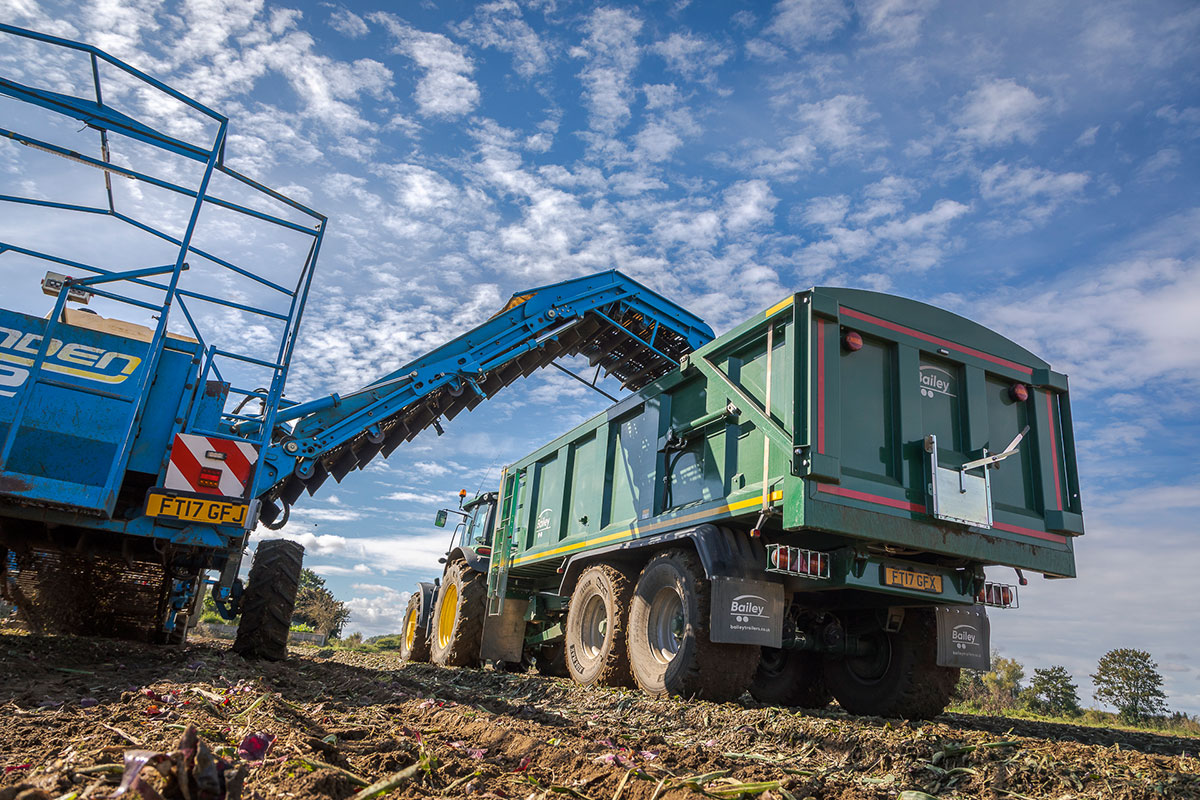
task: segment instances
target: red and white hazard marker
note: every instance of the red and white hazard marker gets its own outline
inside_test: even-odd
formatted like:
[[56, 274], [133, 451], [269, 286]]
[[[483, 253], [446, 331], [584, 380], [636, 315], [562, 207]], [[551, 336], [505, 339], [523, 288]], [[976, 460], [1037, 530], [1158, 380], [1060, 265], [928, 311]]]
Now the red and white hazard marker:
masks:
[[236, 440], [190, 434], [176, 434], [164, 483], [166, 489], [212, 495], [243, 498], [259, 453], [253, 445]]

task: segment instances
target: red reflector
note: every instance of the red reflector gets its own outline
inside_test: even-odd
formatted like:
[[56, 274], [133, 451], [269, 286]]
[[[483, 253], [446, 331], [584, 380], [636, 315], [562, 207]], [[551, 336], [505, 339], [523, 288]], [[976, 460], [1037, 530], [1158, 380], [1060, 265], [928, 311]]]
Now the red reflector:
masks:
[[221, 476], [221, 470], [212, 468], [201, 468], [198, 481], [201, 486], [212, 488], [218, 488]]
[[863, 346], [863, 340], [861, 334], [855, 331], [849, 331], [844, 336], [842, 342], [843, 346], [848, 350], [852, 352], [860, 350]]
[[1029, 391], [1027, 386], [1021, 383], [1015, 383], [1010, 386], [1009, 394], [1014, 401], [1021, 402], [1025, 402], [1029, 397]]

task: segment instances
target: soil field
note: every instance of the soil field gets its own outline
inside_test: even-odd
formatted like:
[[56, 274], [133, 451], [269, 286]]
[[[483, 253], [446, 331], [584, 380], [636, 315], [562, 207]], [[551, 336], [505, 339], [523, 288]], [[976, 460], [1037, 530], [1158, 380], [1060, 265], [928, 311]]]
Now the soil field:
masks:
[[[287, 663], [249, 663], [213, 639], [168, 649], [107, 640], [0, 633], [0, 798], [107, 798], [118, 788], [127, 750], [174, 751], [189, 725], [227, 766], [229, 778], [242, 766], [245, 798], [348, 798], [368, 784], [399, 774], [391, 798], [453, 797], [637, 799], [697, 797], [828, 798], [942, 798], [1200, 798], [1200, 740], [998, 718], [946, 715], [926, 724], [848, 716], [835, 708], [805, 714], [744, 701], [730, 704], [648, 699], [633, 691], [580, 688], [565, 680], [526, 674], [402, 664], [397, 655], [294, 648]], [[186, 796], [148, 767], [127, 797]], [[202, 757], [194, 754], [195, 775], [200, 775]], [[229, 796], [239, 794], [231, 777]]]

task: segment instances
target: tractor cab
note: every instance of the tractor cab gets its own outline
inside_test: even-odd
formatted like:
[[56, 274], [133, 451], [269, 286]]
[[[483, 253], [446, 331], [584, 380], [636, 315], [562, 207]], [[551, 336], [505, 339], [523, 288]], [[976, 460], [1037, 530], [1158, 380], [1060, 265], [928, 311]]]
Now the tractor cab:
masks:
[[484, 493], [467, 502], [463, 502], [467, 493], [463, 489], [460, 493], [460, 509], [442, 509], [437, 512], [434, 523], [438, 527], [445, 527], [451, 513], [458, 517], [450, 545], [450, 550], [461, 549], [484, 556], [490, 555], [498, 494], [497, 492]]

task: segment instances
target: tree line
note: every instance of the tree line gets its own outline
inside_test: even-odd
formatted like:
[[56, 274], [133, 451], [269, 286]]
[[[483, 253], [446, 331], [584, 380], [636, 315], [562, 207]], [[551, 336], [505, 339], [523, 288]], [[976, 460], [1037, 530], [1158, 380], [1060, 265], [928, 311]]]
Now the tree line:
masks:
[[[1031, 679], [1025, 685], [1026, 671], [1018, 661], [994, 654], [990, 671], [963, 670], [956, 691], [959, 701], [968, 707], [995, 713], [1024, 710], [1037, 714], [1069, 718], [1083, 715], [1077, 686], [1068, 670], [1060, 665], [1034, 669]], [[1157, 664], [1148, 652], [1130, 648], [1117, 648], [1105, 653], [1090, 676], [1095, 687], [1093, 698], [1099, 703], [1114, 708], [1121, 721], [1135, 726], [1155, 722], [1183, 722], [1189, 719], [1185, 713], [1170, 715]]]

